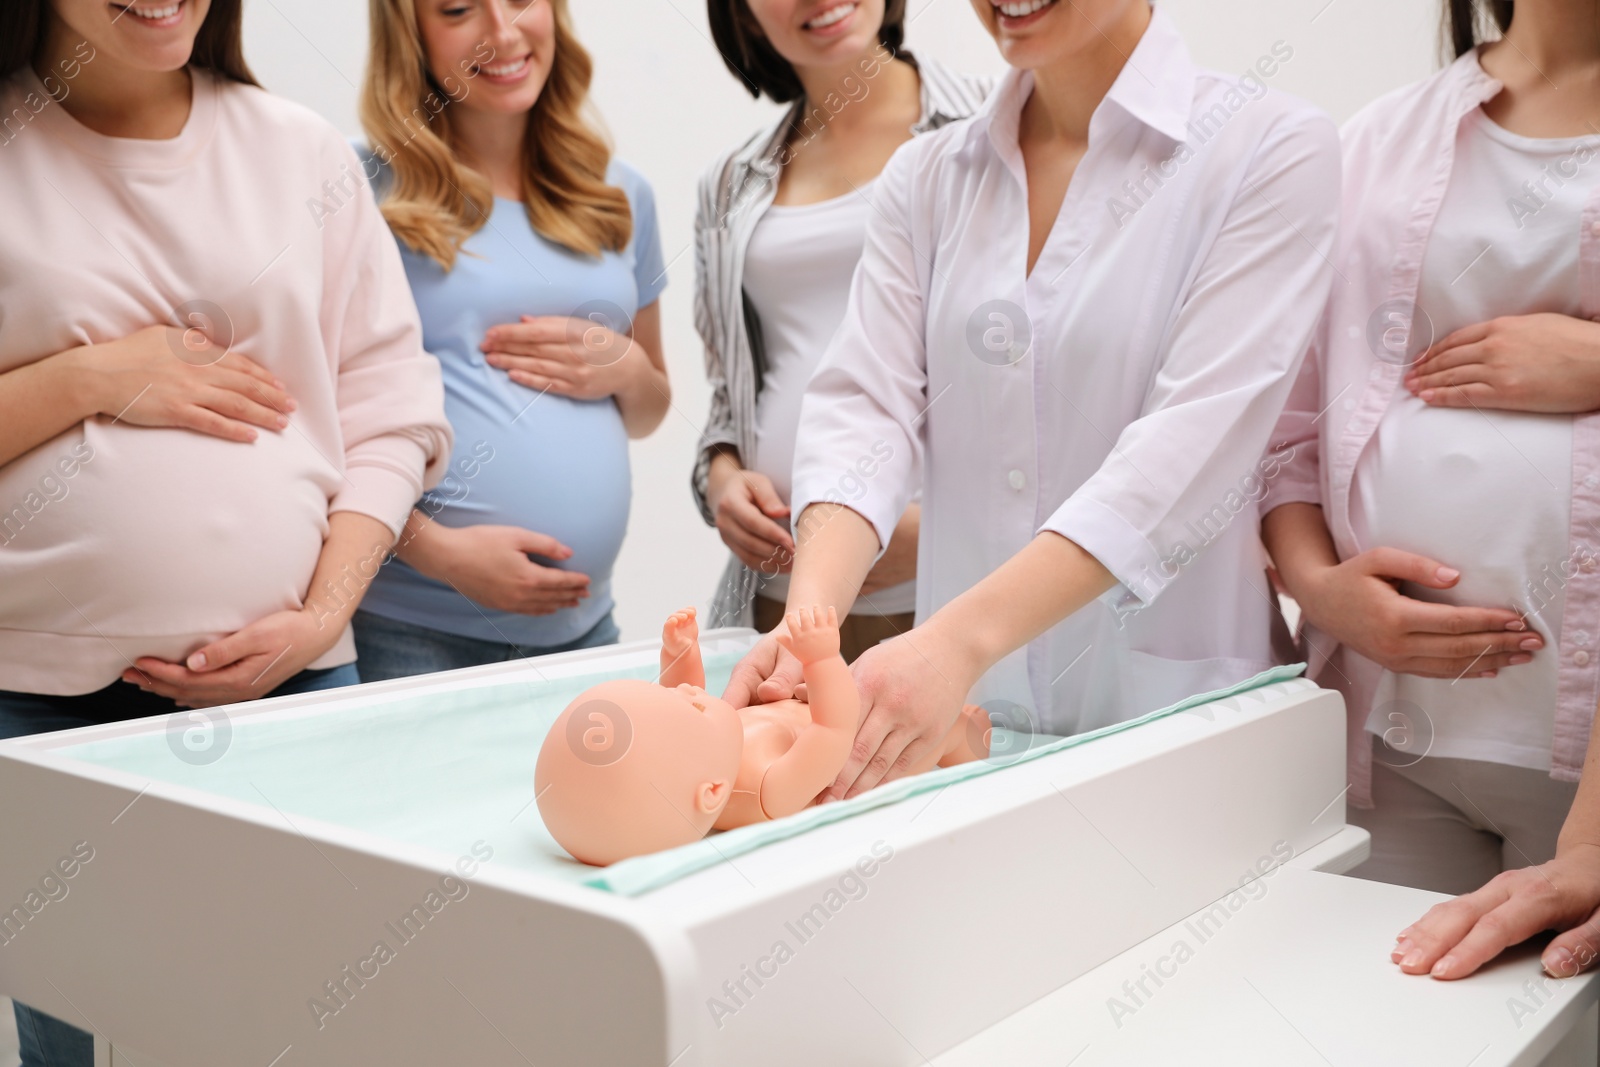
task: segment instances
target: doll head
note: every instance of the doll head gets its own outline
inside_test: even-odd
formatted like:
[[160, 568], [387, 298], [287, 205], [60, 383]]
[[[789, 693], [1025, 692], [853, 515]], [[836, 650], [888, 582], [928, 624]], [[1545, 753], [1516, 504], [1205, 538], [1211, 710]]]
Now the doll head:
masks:
[[709, 831], [730, 798], [742, 755], [743, 731], [740, 716], [730, 705], [694, 686], [667, 687], [641, 680], [614, 680], [594, 686], [578, 696], [556, 719], [542, 746], [535, 770], [536, 799], [546, 828], [562, 847], [582, 862], [601, 865], [699, 840]]

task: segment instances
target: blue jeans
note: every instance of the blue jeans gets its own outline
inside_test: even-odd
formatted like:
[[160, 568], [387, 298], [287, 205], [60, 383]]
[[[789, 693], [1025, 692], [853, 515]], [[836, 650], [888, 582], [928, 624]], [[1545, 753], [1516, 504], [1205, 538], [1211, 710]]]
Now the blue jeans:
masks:
[[[172, 713], [180, 709], [173, 701], [119, 680], [99, 691], [77, 696], [54, 696], [0, 690], [0, 739]], [[21, 1067], [93, 1067], [93, 1035], [20, 1003], [13, 1004], [21, 1054]], [[331, 668], [301, 671], [270, 693], [271, 697], [311, 692], [358, 684], [361, 680], [353, 663]]]
[[620, 632], [609, 612], [589, 631], [568, 643], [548, 647], [525, 647], [456, 635], [358, 610], [352, 622], [361, 677], [370, 682], [464, 668], [617, 643]]

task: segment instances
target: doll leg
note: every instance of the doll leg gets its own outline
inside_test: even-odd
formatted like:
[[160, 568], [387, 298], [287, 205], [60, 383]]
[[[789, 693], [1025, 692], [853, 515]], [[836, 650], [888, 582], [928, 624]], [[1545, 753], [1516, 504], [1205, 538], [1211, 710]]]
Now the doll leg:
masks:
[[987, 758], [989, 754], [991, 725], [986, 711], [978, 705], [964, 705], [960, 714], [943, 741], [937, 766], [946, 767]]

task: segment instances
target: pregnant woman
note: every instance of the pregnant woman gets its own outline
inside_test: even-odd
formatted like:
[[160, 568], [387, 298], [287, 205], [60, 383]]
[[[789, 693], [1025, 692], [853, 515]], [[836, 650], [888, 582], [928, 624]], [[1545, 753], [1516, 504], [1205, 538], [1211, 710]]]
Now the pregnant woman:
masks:
[[[1263, 531], [1284, 583], [1303, 607], [1318, 680], [1344, 691], [1350, 715], [1352, 821], [1372, 831], [1372, 857], [1356, 874], [1442, 892], [1467, 893], [1505, 870], [1550, 861], [1582, 767], [1600, 677], [1600, 563], [1592, 537], [1600, 508], [1600, 325], [1600, 181], [1600, 52], [1592, 5], [1552, 0], [1496, 4], [1506, 39], [1475, 47], [1475, 5], [1450, 5], [1459, 59], [1437, 75], [1385, 97], [1352, 120], [1345, 133], [1345, 212], [1338, 287], [1278, 435], [1294, 452]], [[1403, 942], [1396, 956], [1406, 969], [1457, 977], [1466, 964]]]
[[615, 642], [611, 572], [626, 529], [631, 491], [627, 440], [653, 432], [668, 408], [670, 394], [661, 354], [658, 296], [665, 283], [652, 194], [641, 175], [616, 161], [582, 117], [592, 63], [570, 29], [563, 0], [494, 0], [455, 4], [392, 2], [374, 5], [373, 50], [361, 102], [372, 170], [422, 318], [425, 345], [443, 364], [447, 410], [457, 435], [447, 481], [417, 505], [393, 560], [381, 570], [355, 624], [364, 679], [391, 678]]
[[[323, 189], [360, 166], [340, 134], [311, 112], [258, 89], [241, 59], [239, 0], [117, 7], [94, 0], [21, 0], [0, 7], [0, 186], [13, 206], [0, 230], [0, 736], [13, 736], [355, 683], [349, 618], [361, 594], [345, 577], [374, 567], [393, 542], [419, 492], [438, 478], [450, 448], [437, 363], [425, 350], [399, 258], [370, 194], [357, 178], [334, 204]], [[18, 1004], [22, 1064], [85, 1067], [93, 1060], [91, 1035]]]
[[[714, 37], [730, 69], [751, 92], [791, 105], [782, 117], [718, 160], [701, 180], [697, 230], [696, 315], [713, 395], [692, 484], [697, 502], [732, 553], [712, 610], [713, 625], [750, 625], [768, 631], [782, 619], [794, 547], [788, 528], [791, 467], [804, 390], [845, 312], [851, 281], [865, 242], [874, 184], [892, 152], [911, 137], [972, 114], [990, 86], [903, 51], [905, 0], [868, 0], [844, 6], [794, 0], [710, 0], [708, 12]], [[912, 625], [920, 504], [912, 503], [900, 517], [885, 555], [870, 572], [851, 614], [840, 627], [845, 660]]]

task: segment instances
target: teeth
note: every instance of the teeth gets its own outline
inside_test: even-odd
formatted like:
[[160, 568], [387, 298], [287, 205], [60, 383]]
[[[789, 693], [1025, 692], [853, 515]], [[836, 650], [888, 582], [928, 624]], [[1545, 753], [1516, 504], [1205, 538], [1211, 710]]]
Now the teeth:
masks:
[[527, 64], [527, 58], [525, 57], [515, 62], [495, 67], [479, 67], [482, 72], [491, 76], [503, 76], [513, 74], [523, 69]]
[[138, 17], [153, 21], [158, 21], [173, 16], [180, 10], [181, 4], [172, 4], [155, 9], [130, 7], [125, 9]]
[[819, 29], [836, 23], [845, 18], [854, 11], [857, 5], [853, 2], [841, 3], [824, 11], [807, 22], [805, 26], [811, 29]]
[[995, 5], [1005, 15], [1015, 18], [1024, 17], [1042, 9], [1055, 1], [1053, 0], [1022, 0], [1022, 2], [1004, 3]]

